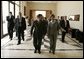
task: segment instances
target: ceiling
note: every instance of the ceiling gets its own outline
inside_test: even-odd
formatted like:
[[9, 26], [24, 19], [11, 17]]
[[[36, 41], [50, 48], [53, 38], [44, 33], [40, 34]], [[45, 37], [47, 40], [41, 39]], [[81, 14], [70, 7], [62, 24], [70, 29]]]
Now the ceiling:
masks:
[[39, 3], [57, 3], [57, 1], [26, 1], [28, 2]]

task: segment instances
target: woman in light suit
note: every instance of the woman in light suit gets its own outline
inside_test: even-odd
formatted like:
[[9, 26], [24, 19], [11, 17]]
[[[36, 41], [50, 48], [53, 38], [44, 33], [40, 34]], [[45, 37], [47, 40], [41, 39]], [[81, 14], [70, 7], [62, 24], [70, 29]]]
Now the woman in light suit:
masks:
[[55, 50], [56, 46], [57, 37], [59, 29], [59, 24], [57, 19], [55, 19], [55, 15], [53, 14], [50, 16], [51, 20], [48, 25], [48, 32], [47, 30], [48, 37], [50, 40], [50, 49], [49, 53], [51, 53], [51, 50], [53, 54], [55, 54]]

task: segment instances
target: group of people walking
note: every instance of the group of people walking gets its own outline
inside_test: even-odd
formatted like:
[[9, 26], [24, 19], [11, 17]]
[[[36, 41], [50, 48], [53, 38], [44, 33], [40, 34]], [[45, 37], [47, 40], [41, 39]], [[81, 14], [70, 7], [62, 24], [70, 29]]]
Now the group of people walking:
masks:
[[15, 32], [13, 30], [15, 27], [16, 35], [18, 38], [18, 44], [17, 45], [21, 44], [21, 38], [22, 38], [24, 42], [24, 31], [26, 28], [26, 22], [24, 16], [23, 18], [21, 12], [20, 11], [18, 15], [16, 19], [12, 14], [12, 12], [9, 12], [9, 16], [7, 16], [8, 26], [8, 33], [11, 40], [12, 40], [13, 36], [13, 32]]
[[[66, 33], [67, 33], [70, 28], [69, 22], [70, 21], [66, 20], [63, 19], [59, 21], [61, 22], [57, 22], [60, 20], [56, 19], [55, 20], [55, 15], [53, 14], [50, 16], [49, 21], [45, 18], [44, 18], [42, 14], [38, 14], [37, 17], [38, 18], [34, 21], [33, 22], [32, 27], [31, 25], [31, 30], [30, 33], [32, 38], [33, 36], [33, 41], [34, 49], [35, 47], [34, 53], [37, 53], [37, 51], [40, 55], [41, 51], [42, 38], [43, 40], [46, 34], [47, 36], [50, 40], [50, 48], [49, 53], [53, 52], [51, 53], [55, 54], [55, 50], [56, 46], [57, 36], [60, 28], [62, 31], [62, 42], [64, 42], [64, 38]], [[15, 20], [15, 18], [12, 14], [12, 12], [8, 13], [11, 15], [7, 16], [8, 26], [8, 32], [11, 39], [12, 41], [13, 33], [13, 29], [15, 25], [16, 33], [16, 34], [18, 38], [18, 44], [17, 45], [21, 44], [21, 36], [24, 42], [25, 38], [24, 40], [24, 31], [26, 28], [26, 24], [24, 16], [23, 18], [21, 12], [19, 12], [19, 14]]]

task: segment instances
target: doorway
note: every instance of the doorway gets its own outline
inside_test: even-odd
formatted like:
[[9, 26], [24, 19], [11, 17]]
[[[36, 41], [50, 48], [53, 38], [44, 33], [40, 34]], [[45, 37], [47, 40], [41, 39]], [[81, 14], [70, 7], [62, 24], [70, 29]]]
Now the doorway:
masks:
[[44, 18], [45, 16], [46, 18], [46, 11], [35, 11], [35, 18], [38, 14], [42, 14]]
[[31, 21], [36, 19], [36, 17], [38, 14], [42, 14], [43, 16], [47, 18], [52, 14], [52, 10], [30, 10], [30, 19], [33, 19]]

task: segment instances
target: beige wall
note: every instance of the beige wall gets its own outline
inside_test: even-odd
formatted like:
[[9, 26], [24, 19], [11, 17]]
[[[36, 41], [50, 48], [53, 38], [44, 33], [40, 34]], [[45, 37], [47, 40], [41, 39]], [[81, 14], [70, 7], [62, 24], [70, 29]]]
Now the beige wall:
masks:
[[[72, 15], [80, 14], [80, 21], [70, 21], [70, 26], [76, 28], [81, 29], [79, 30], [83, 31], [83, 2], [81, 1], [60, 1], [58, 2], [56, 8], [57, 6], [56, 10], [57, 8], [57, 14], [56, 12], [57, 16], [67, 16], [70, 17], [68, 16]], [[67, 18], [67, 19], [68, 19], [69, 18]]]
[[33, 3], [30, 2], [22, 1], [22, 2], [21, 6], [22, 4], [21, 9], [23, 16], [24, 14], [24, 7], [22, 6], [26, 6], [27, 7], [26, 10], [26, 15], [29, 16], [29, 10], [35, 9], [33, 10], [37, 9], [35, 10], [52, 10], [53, 13], [57, 16], [68, 16], [67, 18], [67, 20], [70, 15], [73, 15], [80, 14], [80, 21], [70, 21], [70, 26], [76, 28], [81, 29], [79, 30], [83, 31], [83, 2], [81, 1], [59, 1], [56, 3], [35, 3], [31, 2]]
[[53, 3], [35, 3], [31, 2], [33, 3], [29, 2], [27, 4], [27, 11], [29, 16], [29, 10], [52, 10], [52, 11], [55, 15], [56, 11], [55, 5], [57, 4]]
[[[21, 10], [23, 17], [24, 15], [24, 6], [27, 7], [27, 1], [20, 1], [20, 12]], [[26, 12], [26, 16], [27, 14], [29, 12]], [[26, 9], [27, 11], [27, 8]]]

